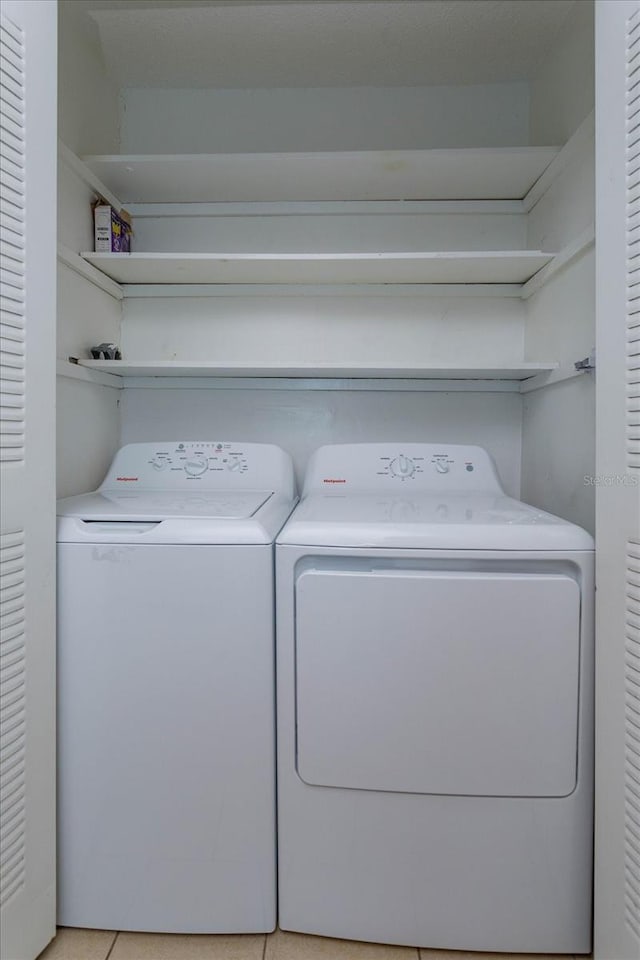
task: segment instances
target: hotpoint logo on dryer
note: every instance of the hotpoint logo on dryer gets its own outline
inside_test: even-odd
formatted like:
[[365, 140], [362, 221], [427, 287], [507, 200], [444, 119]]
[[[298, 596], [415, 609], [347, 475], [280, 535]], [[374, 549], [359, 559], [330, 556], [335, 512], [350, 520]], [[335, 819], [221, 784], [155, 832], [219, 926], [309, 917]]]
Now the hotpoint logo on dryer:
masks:
[[137, 481], [140, 479], [136, 476], [137, 477], [129, 476], [119, 476], [115, 478], [117, 481], [126, 482], [130, 482]]
[[347, 482], [346, 479], [324, 478], [322, 483], [329, 484], [344, 484]]

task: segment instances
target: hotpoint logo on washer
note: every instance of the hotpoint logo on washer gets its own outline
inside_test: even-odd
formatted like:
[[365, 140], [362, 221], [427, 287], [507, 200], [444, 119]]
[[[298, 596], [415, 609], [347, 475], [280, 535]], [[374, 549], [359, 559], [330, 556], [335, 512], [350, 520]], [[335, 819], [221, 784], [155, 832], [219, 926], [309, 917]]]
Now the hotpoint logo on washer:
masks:
[[116, 481], [127, 482], [137, 481], [140, 479], [137, 477], [120, 476], [116, 477]]
[[322, 483], [329, 484], [344, 484], [347, 482], [346, 479], [344, 479], [324, 478]]

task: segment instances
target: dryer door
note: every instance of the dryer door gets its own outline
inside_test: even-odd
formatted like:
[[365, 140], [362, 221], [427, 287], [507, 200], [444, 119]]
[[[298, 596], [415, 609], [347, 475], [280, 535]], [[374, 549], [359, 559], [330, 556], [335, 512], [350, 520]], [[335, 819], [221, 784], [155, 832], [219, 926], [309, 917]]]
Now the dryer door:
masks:
[[495, 796], [566, 796], [576, 787], [580, 597], [578, 583], [568, 575], [451, 571], [427, 569], [369, 569], [306, 569], [296, 578], [296, 670], [297, 768], [300, 777], [309, 784], [382, 791]]

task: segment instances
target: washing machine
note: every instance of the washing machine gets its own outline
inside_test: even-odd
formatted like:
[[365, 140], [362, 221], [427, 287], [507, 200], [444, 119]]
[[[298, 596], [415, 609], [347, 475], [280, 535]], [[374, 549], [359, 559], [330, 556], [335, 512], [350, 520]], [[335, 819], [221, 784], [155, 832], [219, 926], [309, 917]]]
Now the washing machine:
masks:
[[128, 444], [118, 452], [102, 486], [94, 493], [58, 502], [58, 643], [59, 833], [58, 922], [63, 926], [174, 932], [241, 933], [273, 930], [276, 920], [274, 633], [274, 539], [295, 503], [291, 458], [276, 446], [255, 443], [178, 441]]
[[469, 951], [587, 953], [591, 948], [593, 648], [593, 539], [580, 528], [506, 496], [489, 455], [477, 446], [390, 443], [323, 446], [311, 458], [301, 501], [276, 540], [279, 917], [281, 928], [335, 937]]

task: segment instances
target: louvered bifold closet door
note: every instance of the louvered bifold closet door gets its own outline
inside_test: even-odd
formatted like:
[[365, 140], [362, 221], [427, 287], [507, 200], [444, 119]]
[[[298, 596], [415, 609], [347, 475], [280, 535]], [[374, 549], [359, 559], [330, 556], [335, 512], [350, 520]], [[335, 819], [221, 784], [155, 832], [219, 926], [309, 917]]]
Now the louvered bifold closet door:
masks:
[[1, 310], [0, 322], [0, 460], [22, 460], [24, 454], [25, 302], [25, 198], [24, 63], [23, 34], [10, 20], [2, 18], [2, 84], [0, 88], [2, 115], [0, 130], [1, 212], [0, 255]]
[[626, 363], [626, 456], [627, 478], [636, 492], [636, 511], [632, 503], [626, 555], [626, 605], [624, 673], [625, 677], [625, 918], [628, 926], [637, 939], [640, 957], [640, 535], [633, 537], [640, 526], [640, 300], [638, 275], [640, 271], [640, 9], [633, 10], [627, 22], [626, 78], [627, 256]]
[[626, 55], [626, 196], [627, 206], [626, 218], [627, 236], [627, 302], [626, 309], [627, 361], [626, 377], [627, 393], [627, 463], [629, 469], [638, 473], [632, 474], [640, 485], [640, 11], [635, 11], [629, 18], [627, 24]]
[[627, 591], [625, 645], [625, 809], [625, 908], [626, 922], [640, 944], [640, 539], [629, 542], [627, 558]]
[[598, 0], [596, 7], [596, 253], [597, 343], [596, 632], [596, 819], [595, 842], [594, 951], [595, 960], [636, 960], [640, 955], [640, 0]]
[[55, 933], [55, 418], [56, 178], [56, 3], [48, 0], [2, 0], [0, 36], [0, 466], [2, 516], [0, 532], [0, 922], [2, 960], [33, 960]]

